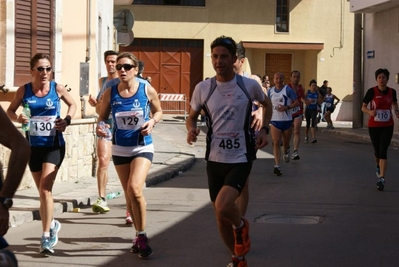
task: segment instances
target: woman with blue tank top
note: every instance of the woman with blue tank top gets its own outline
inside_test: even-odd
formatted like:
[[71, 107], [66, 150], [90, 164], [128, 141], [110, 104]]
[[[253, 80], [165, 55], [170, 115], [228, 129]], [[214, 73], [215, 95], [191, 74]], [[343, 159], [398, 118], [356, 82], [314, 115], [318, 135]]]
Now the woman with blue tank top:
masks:
[[[153, 141], [151, 135], [152, 130], [156, 123], [160, 121], [162, 116], [162, 111], [158, 95], [155, 89], [147, 83], [142, 82], [135, 77], [138, 72], [138, 60], [133, 54], [126, 52], [118, 54], [116, 68], [118, 72], [120, 83], [111, 87], [111, 90], [106, 90], [104, 94], [98, 121], [106, 121], [112, 110], [113, 123], [112, 154], [113, 161], [127, 199], [127, 208], [133, 216], [133, 222], [136, 232], [133, 238], [133, 245], [130, 252], [137, 253], [142, 258], [146, 258], [152, 254], [152, 250], [149, 246], [146, 231], [146, 203], [142, 190], [152, 162], [154, 153]], [[97, 125], [97, 134], [100, 136], [105, 136], [106, 132]]]
[[305, 143], [308, 143], [308, 139], [309, 129], [311, 125], [311, 131], [312, 139], [311, 143], [315, 143], [317, 142], [316, 135], [316, 129], [317, 121], [316, 119], [318, 111], [318, 105], [322, 103], [322, 101], [321, 94], [318, 93], [317, 88], [317, 84], [316, 80], [312, 79], [309, 84], [310, 88], [311, 89], [306, 92], [305, 97], [306, 110], [305, 111], [306, 126], [305, 135]]
[[[45, 254], [54, 254], [54, 247], [58, 241], [58, 233], [61, 228], [61, 224], [53, 218], [53, 214], [54, 204], [52, 196], [52, 188], [58, 171], [64, 158], [65, 152], [65, 142], [62, 133], [71, 122], [76, 110], [76, 105], [73, 99], [67, 91], [65, 87], [50, 80], [52, 76], [52, 69], [49, 55], [38, 53], [31, 59], [30, 63], [32, 82], [19, 87], [6, 113], [12, 121], [25, 124], [29, 122], [29, 130], [25, 133], [31, 147], [31, 153], [29, 163], [29, 167], [36, 185], [38, 189], [40, 198], [40, 214], [42, 222], [43, 233], [40, 245], [40, 253]], [[28, 103], [31, 113], [31, 119], [22, 114], [16, 115], [17, 108]], [[68, 107], [65, 118], [61, 120], [61, 103], [61, 99]]]

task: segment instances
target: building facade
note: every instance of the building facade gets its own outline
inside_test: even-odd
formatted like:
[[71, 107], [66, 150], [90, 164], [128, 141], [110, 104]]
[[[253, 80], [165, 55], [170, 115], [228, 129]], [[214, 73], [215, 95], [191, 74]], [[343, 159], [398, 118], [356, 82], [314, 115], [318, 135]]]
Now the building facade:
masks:
[[301, 82], [307, 89], [311, 79], [316, 79], [320, 86], [325, 79], [333, 89], [333, 93], [343, 100], [333, 114], [333, 119], [350, 121], [352, 117], [353, 67], [353, 32], [354, 18], [347, 0], [253, 0], [249, 1], [229, 0], [208, 1], [202, 0], [171, 1], [161, 0], [134, 0], [133, 4], [115, 7], [115, 12], [125, 9], [132, 10], [135, 19], [133, 30], [135, 38], [132, 44], [120, 49], [133, 52], [146, 63], [144, 75], [152, 77], [152, 84], [161, 93], [183, 93], [190, 97], [196, 83], [214, 75], [210, 57], [210, 44], [217, 37], [223, 35], [232, 37], [237, 42], [242, 41], [246, 50], [246, 71], [262, 76], [266, 74], [272, 79], [275, 72], [279, 71], [285, 73], [285, 82], [289, 83], [289, 75], [292, 70], [299, 70], [301, 74]]
[[[246, 50], [246, 63], [243, 70], [262, 76], [267, 75], [272, 79], [274, 72], [284, 72], [286, 84], [293, 69], [301, 72], [301, 82], [307, 89], [310, 80], [315, 78], [320, 86], [323, 80], [329, 81], [334, 93], [343, 100], [333, 114], [333, 119], [350, 121], [352, 117], [353, 69], [353, 37], [354, 17], [347, 0], [251, 0], [247, 1], [231, 0], [208, 1], [204, 0], [49, 0], [0, 0], [0, 86], [4, 91], [0, 96], [0, 105], [6, 109], [18, 87], [30, 81], [29, 59], [37, 52], [43, 52], [51, 55], [55, 81], [67, 86], [78, 107], [77, 112], [66, 132], [67, 150], [65, 161], [60, 172], [60, 179], [73, 179], [94, 174], [97, 160], [95, 150], [95, 111], [87, 102], [88, 96], [98, 94], [98, 78], [106, 75], [102, 52], [110, 49], [132, 52], [145, 62], [144, 76], [151, 76], [154, 88], [160, 93], [186, 94], [188, 101], [197, 82], [214, 75], [210, 55], [210, 44], [217, 37], [225, 35], [243, 43]], [[7, 168], [8, 150], [1, 148], [0, 153], [3, 173]], [[27, 173], [21, 188], [34, 186], [28, 171]]]
[[[31, 0], [27, 1], [19, 0], [0, 0], [0, 87], [4, 91], [0, 95], [0, 105], [6, 110], [17, 88], [30, 81], [30, 58], [38, 52], [50, 54], [52, 61], [54, 80], [66, 86], [77, 104], [78, 108], [75, 117], [65, 133], [67, 148], [65, 159], [58, 176], [57, 181], [93, 176], [97, 159], [95, 155], [95, 128], [94, 109], [90, 105], [86, 105], [89, 94], [97, 95], [98, 87], [98, 77], [106, 75], [102, 52], [114, 47], [113, 10], [113, 1], [103, 0]], [[7, 169], [9, 151], [3, 146], [0, 150], [1, 172], [5, 173]], [[35, 186], [28, 170], [20, 188]], [[62, 106], [62, 110], [65, 117], [66, 106]]]
[[[399, 26], [398, 22], [399, 14], [399, 0], [350, 0], [351, 12], [362, 15], [362, 43], [358, 45], [362, 48], [362, 81], [363, 96], [369, 88], [376, 86], [375, 71], [380, 68], [387, 68], [390, 72], [390, 78], [388, 82], [388, 86], [394, 89], [399, 93], [399, 67], [397, 63], [399, 59], [398, 48], [397, 44], [399, 41]], [[364, 116], [363, 121], [363, 125], [367, 127], [368, 116]], [[395, 124], [399, 123], [395, 117]], [[396, 127], [395, 132], [398, 131]]]

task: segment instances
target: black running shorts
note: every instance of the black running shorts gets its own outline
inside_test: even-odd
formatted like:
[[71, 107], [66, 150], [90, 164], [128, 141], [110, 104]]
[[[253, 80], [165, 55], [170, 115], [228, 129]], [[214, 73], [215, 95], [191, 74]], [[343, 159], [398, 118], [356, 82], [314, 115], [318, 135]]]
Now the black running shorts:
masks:
[[252, 168], [252, 162], [248, 163], [233, 163], [235, 164], [227, 163], [221, 163], [209, 161], [207, 163], [207, 168], [208, 182], [210, 197], [212, 202], [215, 202], [217, 196], [222, 187], [227, 185], [237, 189], [241, 193], [245, 185]]

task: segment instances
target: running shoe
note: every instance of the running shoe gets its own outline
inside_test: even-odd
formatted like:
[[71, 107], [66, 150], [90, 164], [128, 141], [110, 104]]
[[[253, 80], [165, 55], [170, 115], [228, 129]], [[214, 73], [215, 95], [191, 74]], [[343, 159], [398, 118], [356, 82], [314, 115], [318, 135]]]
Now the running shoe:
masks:
[[110, 210], [108, 206], [107, 207], [107, 202], [105, 201], [100, 197], [99, 197], [96, 202], [96, 203], [93, 204], [92, 207], [93, 212], [98, 213], [102, 213], [109, 212]]
[[51, 238], [42, 236], [41, 241], [40, 248], [39, 252], [42, 254], [47, 255], [55, 253], [52, 247], [50, 241], [50, 239]]
[[299, 160], [300, 158], [299, 154], [298, 154], [297, 150], [294, 150], [292, 157], [292, 160]]
[[332, 125], [331, 124], [330, 129], [334, 129], [336, 128]]
[[284, 152], [284, 154], [283, 158], [286, 163], [288, 163], [290, 160], [290, 148], [288, 148], [287, 151]]
[[274, 174], [278, 175], [276, 176], [281, 176], [282, 174], [281, 170], [279, 166], [275, 166], [274, 169]]
[[125, 222], [126, 220], [126, 225], [132, 225], [133, 223], [132, 217], [131, 216], [129, 212], [127, 210], [126, 213], [126, 217]]
[[240, 228], [234, 230], [234, 237], [235, 241], [234, 248], [234, 254], [237, 256], [243, 256], [247, 254], [250, 249], [251, 243], [249, 236], [249, 222], [244, 218], [242, 218], [244, 225]]
[[58, 220], [54, 220], [55, 225], [54, 228], [50, 228], [50, 243], [51, 247], [54, 247], [58, 242], [58, 232], [59, 232], [61, 228], [61, 224]]
[[241, 259], [241, 260], [235, 257], [232, 257], [232, 258], [231, 262], [226, 266], [229, 267], [248, 267], [248, 266], [247, 262], [245, 258]]
[[[145, 234], [139, 234], [136, 241], [138, 248], [138, 253], [140, 258], [145, 258], [149, 257], [152, 253], [152, 249], [148, 245], [149, 240]], [[133, 250], [133, 247], [132, 248]]]
[[377, 184], [377, 188], [379, 191], [383, 191], [385, 186], [385, 180], [382, 176], [378, 181]]
[[314, 137], [311, 143], [317, 143], [317, 141]]
[[377, 178], [380, 178], [380, 167], [378, 166], [376, 166], [376, 174]]
[[305, 143], [308, 143], [308, 137], [305, 137]]
[[137, 240], [137, 235], [134, 239], [133, 237], [132, 244], [132, 246], [130, 252], [133, 253], [138, 253], [139, 251]]
[[331, 129], [331, 127], [332, 126], [328, 125], [327, 124], [326, 129]]

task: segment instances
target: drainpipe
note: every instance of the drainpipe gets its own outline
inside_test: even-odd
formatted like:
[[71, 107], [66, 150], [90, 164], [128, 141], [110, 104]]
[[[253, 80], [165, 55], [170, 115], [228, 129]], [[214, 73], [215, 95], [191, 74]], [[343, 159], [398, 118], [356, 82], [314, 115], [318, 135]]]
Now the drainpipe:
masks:
[[338, 47], [333, 47], [333, 53], [329, 55], [332, 59], [334, 57], [335, 49], [339, 49], [339, 50], [343, 48], [344, 40], [344, 30], [343, 26], [344, 22], [344, 6], [343, 1], [345, 1], [346, 0], [341, 0], [341, 9], [340, 26], [340, 43]]
[[85, 62], [89, 62], [90, 58], [90, 54], [91, 38], [91, 0], [87, 0], [87, 7], [88, 5], [87, 12], [87, 37], [86, 42], [87, 46], [86, 51], [86, 57]]
[[[91, 41], [91, 0], [87, 0], [87, 25], [86, 46], [86, 54], [85, 61], [86, 63], [90, 61]], [[92, 163], [92, 176], [96, 178], [97, 164], [97, 143], [96, 140], [93, 144]], [[93, 118], [97, 116], [87, 116], [86, 113], [86, 103], [87, 103], [83, 95], [80, 96], [82, 118]], [[95, 141], [96, 139], [96, 134], [95, 132], [96, 124], [93, 124], [93, 134]]]
[[[86, 63], [90, 61], [90, 56], [91, 36], [91, 0], [87, 0], [87, 25], [86, 44], [86, 54], [85, 61]], [[84, 118], [88, 118], [88, 116], [86, 114], [86, 101], [83, 95], [80, 96], [81, 108], [81, 117]]]
[[355, 13], [354, 18], [354, 37], [353, 72], [353, 91], [352, 100], [353, 108], [352, 115], [353, 113], [352, 124], [352, 128], [363, 128], [363, 114], [361, 110], [363, 94], [362, 67], [362, 57], [363, 43], [364, 45], [362, 34], [363, 36], [363, 14], [359, 13]]

